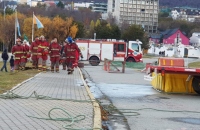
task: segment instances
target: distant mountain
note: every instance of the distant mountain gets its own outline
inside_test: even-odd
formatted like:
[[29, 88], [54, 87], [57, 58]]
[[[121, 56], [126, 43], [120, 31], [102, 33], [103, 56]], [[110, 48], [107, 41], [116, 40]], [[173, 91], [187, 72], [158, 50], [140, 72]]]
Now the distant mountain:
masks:
[[185, 6], [195, 8], [200, 8], [200, 0], [159, 0], [160, 7], [161, 6], [176, 7], [181, 7]]
[[[176, 7], [181, 7], [185, 6], [195, 8], [200, 8], [200, 0], [159, 0], [159, 5], [161, 6]], [[61, 1], [73, 2], [71, 1], [76, 2], [90, 2], [103, 3], [107, 3], [108, 0], [63, 0]], [[119, 0], [114, 0], [117, 1]]]
[[[77, 3], [78, 2], [82, 2], [80, 3], [85, 2], [89, 2], [102, 3], [107, 3], [108, 0], [63, 0], [61, 1], [71, 2], [72, 2], [72, 1]], [[44, 0], [47, 1], [49, 0]]]

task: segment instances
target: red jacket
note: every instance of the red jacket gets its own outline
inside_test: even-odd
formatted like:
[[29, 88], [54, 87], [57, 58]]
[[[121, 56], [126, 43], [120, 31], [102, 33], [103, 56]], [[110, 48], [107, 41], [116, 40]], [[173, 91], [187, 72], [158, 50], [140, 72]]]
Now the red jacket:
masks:
[[30, 48], [26, 43], [25, 46], [24, 45], [26, 53], [28, 53]]
[[25, 44], [26, 45], [22, 45], [24, 49], [24, 54], [21, 58], [25, 59], [26, 62], [27, 58], [31, 57], [29, 55], [29, 46]]
[[66, 56], [66, 58], [73, 58], [77, 59], [77, 52], [81, 53], [80, 52], [80, 50], [77, 45], [78, 44], [72, 43], [70, 44], [66, 44], [65, 48], [64, 49]]
[[35, 41], [31, 43], [30, 50], [32, 53], [32, 55], [37, 55], [38, 45], [39, 45], [39, 41]]
[[53, 42], [52, 44], [51, 42], [49, 49], [50, 57], [60, 57], [61, 47], [58, 43]]
[[47, 56], [48, 54], [49, 47], [49, 43], [46, 41], [40, 41], [38, 47], [38, 51], [37, 49], [38, 56]]
[[12, 48], [12, 54], [15, 55], [15, 60], [21, 60], [21, 58], [24, 54], [25, 51], [23, 46], [21, 45], [14, 45]]

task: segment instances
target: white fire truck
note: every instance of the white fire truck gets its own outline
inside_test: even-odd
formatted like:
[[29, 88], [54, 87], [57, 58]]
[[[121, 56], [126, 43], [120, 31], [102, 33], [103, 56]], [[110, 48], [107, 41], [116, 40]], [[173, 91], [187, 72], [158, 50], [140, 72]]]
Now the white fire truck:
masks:
[[94, 66], [100, 65], [99, 64], [101, 60], [102, 62], [105, 58], [110, 60], [117, 61], [137, 62], [142, 62], [142, 57], [141, 44], [143, 44], [139, 41], [130, 41], [127, 43], [121, 40], [117, 41], [118, 40], [94, 40], [90, 39], [86, 40], [81, 39], [77, 39], [76, 42], [76, 43], [79, 47], [82, 53], [84, 58], [81, 60], [88, 60], [91, 65]]

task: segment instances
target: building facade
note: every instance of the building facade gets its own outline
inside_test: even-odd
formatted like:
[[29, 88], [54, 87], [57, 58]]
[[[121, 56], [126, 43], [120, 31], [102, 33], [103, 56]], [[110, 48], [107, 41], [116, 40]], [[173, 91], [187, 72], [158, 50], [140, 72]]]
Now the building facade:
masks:
[[199, 22], [200, 20], [200, 9], [196, 8], [184, 7], [174, 7], [172, 11], [171, 12], [171, 16], [174, 20], [178, 19], [185, 20], [189, 22]]
[[160, 33], [163, 35], [163, 43], [166, 44], [174, 44], [178, 43], [176, 44], [180, 43], [184, 45], [189, 45], [189, 38], [182, 32], [178, 29], [169, 29], [163, 32]]
[[95, 3], [91, 6], [92, 8], [93, 13], [94, 12], [98, 12], [104, 14], [102, 13], [107, 13], [107, 3]]
[[122, 24], [124, 22], [130, 24], [134, 24], [141, 25], [144, 29], [146, 31], [150, 33], [155, 33], [157, 32], [158, 22], [159, 4], [159, 0], [108, 0], [108, 8], [107, 12], [112, 14], [116, 19], [116, 21], [118, 24]]

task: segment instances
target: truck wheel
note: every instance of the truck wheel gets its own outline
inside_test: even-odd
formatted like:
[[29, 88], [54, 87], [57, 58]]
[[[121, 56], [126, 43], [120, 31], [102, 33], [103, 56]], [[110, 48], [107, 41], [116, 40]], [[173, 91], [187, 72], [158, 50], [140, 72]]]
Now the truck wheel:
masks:
[[126, 62], [135, 62], [135, 59], [131, 57], [130, 57], [126, 59]]
[[89, 58], [89, 62], [92, 66], [96, 66], [99, 65], [100, 61], [98, 57], [96, 56], [92, 56]]
[[198, 76], [194, 76], [192, 82], [192, 86], [195, 92], [199, 94], [200, 94], [200, 77]]

